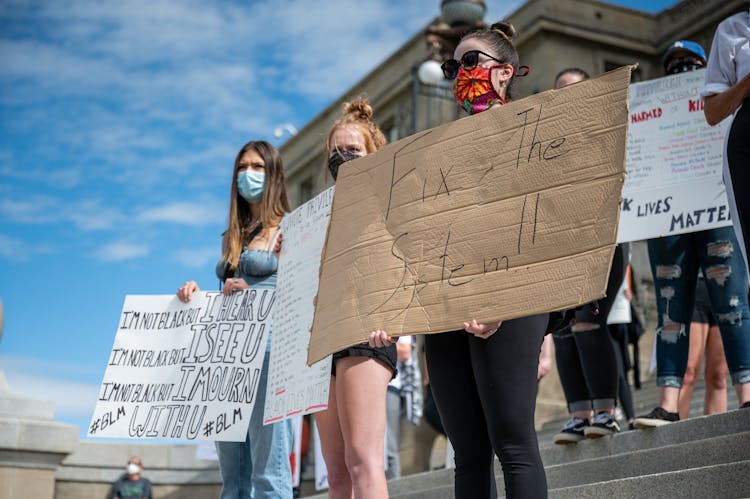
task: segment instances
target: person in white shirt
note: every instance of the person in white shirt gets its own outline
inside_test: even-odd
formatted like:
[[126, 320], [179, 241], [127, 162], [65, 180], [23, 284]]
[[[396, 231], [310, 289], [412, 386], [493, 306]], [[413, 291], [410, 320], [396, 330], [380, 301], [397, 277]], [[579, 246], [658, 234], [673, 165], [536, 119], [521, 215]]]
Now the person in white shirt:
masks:
[[750, 7], [722, 21], [717, 28], [712, 45], [707, 67], [705, 85], [701, 94], [705, 101], [704, 111], [707, 122], [713, 126], [734, 113], [734, 119], [727, 138], [726, 147], [724, 177], [734, 225], [738, 241], [744, 242], [743, 253], [747, 267], [750, 244], [750, 198], [746, 192], [750, 186], [750, 106], [748, 106], [750, 91]]
[[[748, 251], [750, 247], [750, 197], [746, 194], [750, 186], [750, 3], [746, 2], [744, 10], [722, 21], [717, 28], [712, 45], [707, 65], [705, 85], [701, 94], [705, 102], [704, 111], [707, 122], [712, 126], [733, 114], [734, 118], [727, 136], [724, 166], [724, 179], [735, 231], [748, 269]], [[750, 379], [747, 379], [740, 396], [741, 407], [750, 407]], [[740, 320], [750, 320], [746, 315]]]

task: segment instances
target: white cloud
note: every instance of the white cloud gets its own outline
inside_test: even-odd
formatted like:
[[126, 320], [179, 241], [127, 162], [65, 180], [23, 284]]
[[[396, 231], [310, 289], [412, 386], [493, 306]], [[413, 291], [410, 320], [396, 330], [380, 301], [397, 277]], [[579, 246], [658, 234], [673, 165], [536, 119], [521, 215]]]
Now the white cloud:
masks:
[[177, 202], [166, 205], [145, 209], [139, 214], [138, 219], [145, 222], [159, 222], [195, 226], [207, 225], [214, 224], [221, 220], [224, 215], [224, 207], [217, 202], [213, 201], [207, 202]]
[[[5, 355], [0, 355], [0, 364], [7, 378], [9, 389], [20, 396], [38, 400], [55, 402], [55, 414], [56, 418], [87, 420], [91, 415], [98, 397], [99, 385], [94, 383], [80, 381], [75, 379], [83, 376], [99, 378], [104, 372], [76, 365], [44, 360], [37, 358]], [[52, 377], [40, 373], [55, 373]]]
[[0, 234], [0, 255], [10, 258], [14, 258], [18, 254], [22, 252], [24, 245], [22, 241], [18, 239], [12, 238], [2, 234]]
[[107, 205], [98, 199], [84, 199], [73, 201], [67, 201], [61, 198], [43, 195], [27, 197], [23, 200], [7, 198], [0, 201], [0, 213], [6, 220], [18, 223], [38, 225], [49, 224], [62, 224], [69, 223], [81, 230], [86, 231], [105, 229], [109, 229], [122, 222], [126, 218], [115, 208]]
[[98, 396], [99, 388], [98, 384], [83, 383], [63, 380], [58, 377], [46, 377], [38, 375], [24, 375], [8, 374], [8, 380], [12, 391], [32, 399], [51, 401], [55, 403], [55, 417], [60, 418], [89, 418], [93, 411]]
[[220, 256], [218, 246], [215, 247], [183, 249], [178, 250], [175, 255], [175, 261], [188, 268], [203, 269], [217, 262]]
[[135, 259], [148, 255], [150, 251], [149, 247], [145, 245], [128, 243], [129, 242], [112, 242], [114, 243], [107, 244], [100, 248], [95, 252], [95, 256], [102, 261], [123, 261]]
[[[62, 0], [54, 2], [4, 2], [0, 14], [4, 28], [0, 35], [0, 105], [14, 113], [7, 120], [22, 137], [34, 137], [32, 161], [14, 148], [0, 153], [0, 177], [49, 186], [48, 192], [60, 192], [59, 196], [2, 196], [0, 214], [13, 222], [31, 224], [69, 223], [80, 231], [112, 229], [133, 221], [205, 225], [224, 218], [224, 207], [196, 212], [187, 209], [174, 199], [224, 185], [235, 153], [245, 140], [271, 137], [274, 126], [287, 121], [301, 128], [307, 120], [381, 62], [439, 13], [439, 2], [433, 0], [352, 2], [348, 0], [328, 0], [312, 5], [298, 0], [231, 2], [135, 0], [127, 2], [91, 0]], [[113, 189], [119, 186], [114, 203], [90, 195]], [[164, 203], [127, 216], [131, 206], [150, 205]], [[492, 21], [497, 2], [488, 2]], [[85, 201], [68, 199], [85, 193]]]
[[43, 245], [32, 245], [20, 239], [11, 237], [4, 234], [0, 233], [0, 257], [4, 257], [12, 261], [21, 262], [30, 260], [33, 257], [40, 255], [53, 253], [50, 248]]

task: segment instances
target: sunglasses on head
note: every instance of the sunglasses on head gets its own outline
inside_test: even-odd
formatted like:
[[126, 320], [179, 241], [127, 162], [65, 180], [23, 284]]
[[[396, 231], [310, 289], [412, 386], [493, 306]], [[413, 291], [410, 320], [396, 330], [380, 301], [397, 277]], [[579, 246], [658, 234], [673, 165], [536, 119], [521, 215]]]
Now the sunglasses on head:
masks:
[[[482, 55], [502, 65], [510, 65], [484, 52], [477, 50], [470, 50], [463, 54], [460, 61], [454, 59], [450, 59], [444, 62], [441, 67], [445, 78], [451, 80], [456, 78], [461, 67], [468, 71], [470, 71], [476, 68], [479, 62], [479, 55]], [[522, 66], [518, 69], [524, 69], [523, 74], [519, 74], [514, 67], [514, 75], [519, 76], [525, 76], [529, 71], [528, 66]]]

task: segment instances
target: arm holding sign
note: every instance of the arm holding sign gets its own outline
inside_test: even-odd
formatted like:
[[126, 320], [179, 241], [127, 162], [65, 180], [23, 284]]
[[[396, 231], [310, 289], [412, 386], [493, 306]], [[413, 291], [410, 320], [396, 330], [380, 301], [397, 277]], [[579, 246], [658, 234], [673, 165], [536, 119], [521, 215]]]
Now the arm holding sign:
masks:
[[748, 45], [747, 34], [750, 14], [746, 11], [721, 21], [715, 33], [707, 65], [705, 86], [701, 94], [704, 99], [704, 114], [709, 125], [716, 125], [729, 116], [733, 115], [750, 93], [750, 68], [748, 64]]
[[711, 95], [704, 97], [704, 114], [709, 125], [715, 125], [732, 115], [740, 106], [750, 93], [750, 72], [737, 83], [721, 93]]
[[201, 291], [196, 281], [187, 281], [187, 282], [177, 290], [177, 295], [181, 302], [188, 303], [192, 298], [195, 293]]
[[[483, 339], [487, 339], [498, 331], [502, 325], [502, 321], [495, 324], [488, 325], [479, 323], [474, 319], [469, 322], [464, 322], [464, 329], [465, 331], [472, 334], [477, 337]], [[396, 343], [397, 339], [389, 336], [387, 332], [383, 330], [376, 330], [371, 333], [369, 339], [369, 346], [377, 348], [383, 348]]]

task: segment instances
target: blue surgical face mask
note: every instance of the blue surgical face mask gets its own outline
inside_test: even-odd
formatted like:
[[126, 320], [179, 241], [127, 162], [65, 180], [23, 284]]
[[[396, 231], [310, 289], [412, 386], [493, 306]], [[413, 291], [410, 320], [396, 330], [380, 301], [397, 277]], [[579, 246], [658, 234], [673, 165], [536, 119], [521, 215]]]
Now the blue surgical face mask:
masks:
[[239, 193], [245, 200], [251, 203], [258, 203], [262, 198], [264, 187], [264, 173], [260, 172], [255, 172], [248, 170], [238, 172], [237, 181], [237, 185]]

